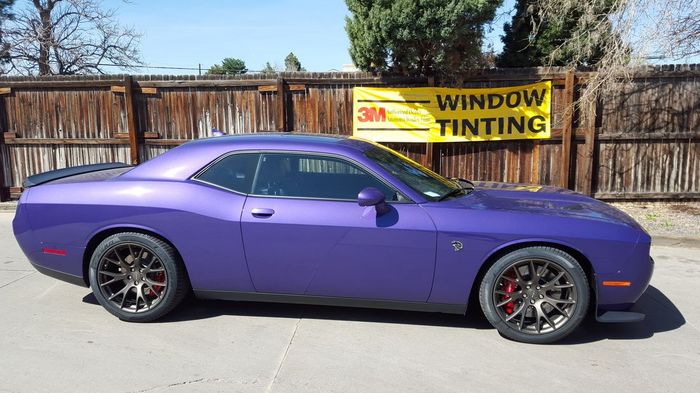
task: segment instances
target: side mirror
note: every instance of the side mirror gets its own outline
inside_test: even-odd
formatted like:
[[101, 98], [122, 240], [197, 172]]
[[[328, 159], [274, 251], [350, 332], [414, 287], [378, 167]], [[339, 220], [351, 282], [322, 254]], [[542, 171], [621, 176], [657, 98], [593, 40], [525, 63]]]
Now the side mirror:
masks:
[[371, 206], [375, 206], [378, 215], [381, 215], [389, 211], [389, 207], [387, 205], [385, 201], [385, 195], [381, 191], [376, 188], [372, 187], [367, 187], [359, 192], [358, 197], [358, 204], [364, 207]]

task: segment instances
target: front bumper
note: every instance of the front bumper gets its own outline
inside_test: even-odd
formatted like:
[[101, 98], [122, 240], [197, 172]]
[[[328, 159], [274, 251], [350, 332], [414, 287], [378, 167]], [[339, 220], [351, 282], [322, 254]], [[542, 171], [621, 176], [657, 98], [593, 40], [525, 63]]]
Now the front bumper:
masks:
[[607, 311], [600, 315], [596, 315], [596, 321], [603, 323], [622, 323], [639, 322], [645, 320], [645, 314], [636, 312], [624, 311]]
[[[596, 320], [600, 322], [611, 323], [622, 322], [636, 322], [641, 321], [645, 318], [643, 313], [628, 311], [634, 305], [647, 289], [653, 274], [655, 262], [652, 257], [648, 255], [644, 259], [648, 262], [633, 263], [634, 268], [625, 269], [615, 274], [607, 274], [596, 277], [597, 289], [597, 301]], [[619, 281], [621, 280], [629, 281], [633, 284], [627, 287], [609, 286], [602, 285], [604, 281]], [[636, 259], [632, 261], [637, 261], [640, 259]]]

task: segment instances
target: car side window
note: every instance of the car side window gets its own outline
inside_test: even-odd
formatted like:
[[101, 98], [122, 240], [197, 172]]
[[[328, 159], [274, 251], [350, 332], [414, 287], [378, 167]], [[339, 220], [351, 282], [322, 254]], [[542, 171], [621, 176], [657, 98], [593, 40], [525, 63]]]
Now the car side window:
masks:
[[240, 153], [230, 155], [216, 162], [195, 178], [196, 179], [228, 189], [242, 193], [250, 193], [260, 154], [256, 153]]
[[359, 192], [366, 187], [375, 187], [384, 193], [387, 201], [401, 201], [407, 199], [372, 175], [355, 165], [344, 160], [332, 157], [287, 153], [270, 153], [262, 155], [259, 171], [256, 178], [253, 193], [260, 195], [269, 195], [323, 199], [356, 200]]

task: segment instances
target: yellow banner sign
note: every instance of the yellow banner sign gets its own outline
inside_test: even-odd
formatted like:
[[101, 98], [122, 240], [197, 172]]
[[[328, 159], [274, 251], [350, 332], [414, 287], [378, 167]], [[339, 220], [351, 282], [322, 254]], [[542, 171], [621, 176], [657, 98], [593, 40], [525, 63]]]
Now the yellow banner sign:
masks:
[[550, 138], [551, 126], [551, 82], [547, 81], [523, 86], [495, 88], [474, 88], [466, 89], [425, 87], [413, 88], [377, 88], [355, 87], [353, 91], [353, 135], [379, 142], [452, 142]]

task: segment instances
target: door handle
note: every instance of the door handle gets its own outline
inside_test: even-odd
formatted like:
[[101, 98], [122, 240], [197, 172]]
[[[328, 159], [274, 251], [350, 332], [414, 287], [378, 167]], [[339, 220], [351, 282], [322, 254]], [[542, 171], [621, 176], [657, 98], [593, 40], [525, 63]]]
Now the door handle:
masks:
[[273, 209], [265, 208], [252, 208], [251, 211], [252, 216], [258, 218], [267, 218], [272, 216], [275, 212]]

